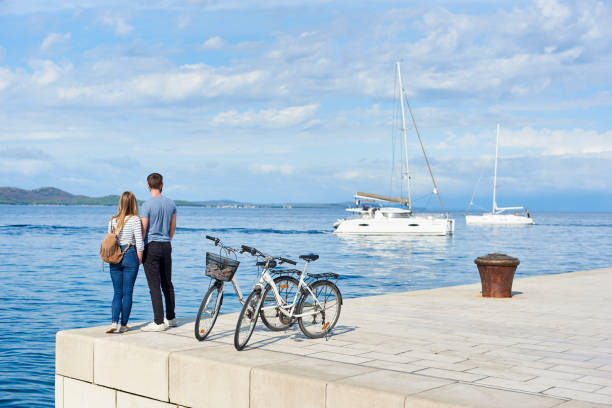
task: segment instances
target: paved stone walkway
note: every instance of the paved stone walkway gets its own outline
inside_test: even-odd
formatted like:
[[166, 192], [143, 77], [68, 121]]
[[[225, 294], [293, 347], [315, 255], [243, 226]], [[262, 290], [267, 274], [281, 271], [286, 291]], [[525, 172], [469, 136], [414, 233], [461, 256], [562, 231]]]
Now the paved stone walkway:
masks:
[[[482, 299], [478, 284], [346, 300], [334, 335], [327, 340], [306, 339], [297, 328], [281, 333], [267, 332], [260, 323], [245, 352], [237, 352], [232, 348], [236, 314], [221, 315], [208, 341], [199, 343], [193, 339], [193, 323], [185, 321], [180, 326], [161, 333], [130, 332], [126, 335], [104, 335], [89, 329], [58, 333], [57, 369], [63, 403], [68, 395], [65, 382], [72, 378], [170, 403], [174, 406], [204, 406], [211, 401], [201, 395], [217, 390], [209, 383], [214, 376], [236, 376], [237, 381], [246, 381], [247, 395], [241, 400], [237, 390], [226, 406], [284, 406], [359, 407], [363, 406], [400, 407], [559, 407], [568, 408], [612, 406], [612, 268], [515, 280], [513, 299]], [[165, 393], [151, 393], [145, 384], [140, 388], [133, 384], [132, 373], [105, 380], [105, 370], [112, 370], [118, 361], [140, 346], [167, 354], [168, 377], [160, 380], [160, 388], [168, 381]], [[71, 334], [83, 337], [94, 336], [92, 366], [81, 370], [64, 357], [78, 343]], [[247, 369], [247, 377], [236, 374]]]

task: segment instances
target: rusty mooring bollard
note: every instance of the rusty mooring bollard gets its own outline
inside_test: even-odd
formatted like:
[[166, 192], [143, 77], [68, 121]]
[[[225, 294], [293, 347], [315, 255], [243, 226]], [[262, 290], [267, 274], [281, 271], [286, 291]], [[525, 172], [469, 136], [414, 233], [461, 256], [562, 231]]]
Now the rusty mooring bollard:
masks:
[[480, 275], [482, 287], [482, 296], [487, 297], [504, 298], [511, 297], [513, 279], [516, 269], [520, 262], [517, 258], [511, 257], [505, 254], [501, 254], [493, 253], [488, 255], [476, 258], [474, 262], [477, 266]]

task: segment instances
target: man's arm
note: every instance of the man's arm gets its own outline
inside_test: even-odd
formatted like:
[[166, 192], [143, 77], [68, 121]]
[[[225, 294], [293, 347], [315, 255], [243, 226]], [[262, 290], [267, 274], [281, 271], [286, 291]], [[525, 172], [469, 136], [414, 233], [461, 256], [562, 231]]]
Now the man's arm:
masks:
[[171, 240], [172, 240], [175, 233], [176, 227], [176, 213], [172, 215], [172, 216], [170, 224], [170, 228], [169, 235]]
[[142, 232], [143, 240], [147, 239], [146, 238], [147, 230], [149, 222], [149, 219], [147, 218], [141, 218], [142, 230]]

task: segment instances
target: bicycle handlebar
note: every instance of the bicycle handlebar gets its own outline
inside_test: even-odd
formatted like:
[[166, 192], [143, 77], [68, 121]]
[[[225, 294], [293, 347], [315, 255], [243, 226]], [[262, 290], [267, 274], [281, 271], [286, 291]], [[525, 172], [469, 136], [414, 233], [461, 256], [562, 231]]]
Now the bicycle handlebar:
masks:
[[273, 260], [273, 259], [278, 260], [282, 263], [288, 263], [292, 265], [297, 265], [297, 262], [294, 261], [290, 259], [282, 257], [271, 257], [266, 255], [257, 249], [246, 245], [242, 245], [241, 248], [242, 248], [241, 252], [247, 252], [254, 256], [261, 256], [268, 259]]
[[206, 235], [206, 239], [213, 241], [216, 244], [214, 245], [218, 245], [220, 241], [220, 239], [212, 236]]
[[293, 265], [297, 265], [297, 262], [294, 261], [286, 258], [280, 257], [277, 258], [282, 262], [288, 263]]
[[256, 250], [257, 249], [245, 245], [241, 245], [242, 252], [247, 252], [254, 256], [255, 255], [258, 253], [260, 253], [260, 251]]

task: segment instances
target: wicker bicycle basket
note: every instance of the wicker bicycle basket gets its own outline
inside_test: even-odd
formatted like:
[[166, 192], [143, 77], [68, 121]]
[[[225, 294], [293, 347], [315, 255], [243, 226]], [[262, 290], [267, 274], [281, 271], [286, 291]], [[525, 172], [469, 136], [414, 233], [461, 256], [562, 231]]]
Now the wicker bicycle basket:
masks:
[[234, 259], [218, 255], [210, 252], [206, 252], [206, 268], [205, 272], [206, 276], [223, 281], [231, 281], [238, 267], [240, 262]]

